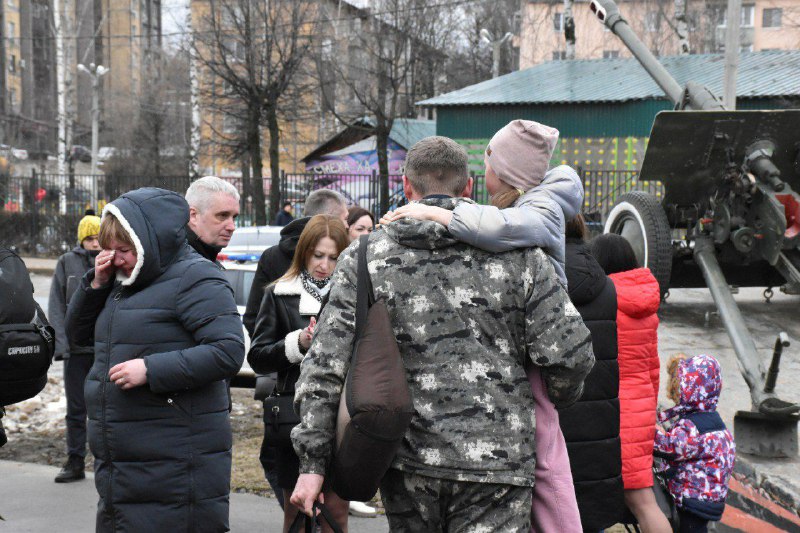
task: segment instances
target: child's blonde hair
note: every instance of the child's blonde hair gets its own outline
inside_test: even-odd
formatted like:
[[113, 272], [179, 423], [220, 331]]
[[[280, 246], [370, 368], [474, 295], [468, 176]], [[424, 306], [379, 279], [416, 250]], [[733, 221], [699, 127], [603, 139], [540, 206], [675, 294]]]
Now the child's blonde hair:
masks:
[[678, 353], [671, 356], [667, 362], [667, 367], [666, 367], [668, 376], [667, 385], [667, 397], [676, 404], [678, 404], [680, 400], [680, 381], [678, 377], [678, 371], [681, 361], [688, 359], [687, 355], [683, 353]]

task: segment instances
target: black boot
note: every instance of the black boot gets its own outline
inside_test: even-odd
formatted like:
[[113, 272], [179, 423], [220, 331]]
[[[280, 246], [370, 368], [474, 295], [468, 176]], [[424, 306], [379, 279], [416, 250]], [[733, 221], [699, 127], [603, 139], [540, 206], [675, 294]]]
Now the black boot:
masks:
[[85, 479], [85, 469], [84, 458], [77, 456], [70, 456], [65, 464], [55, 478], [55, 483], [67, 483]]

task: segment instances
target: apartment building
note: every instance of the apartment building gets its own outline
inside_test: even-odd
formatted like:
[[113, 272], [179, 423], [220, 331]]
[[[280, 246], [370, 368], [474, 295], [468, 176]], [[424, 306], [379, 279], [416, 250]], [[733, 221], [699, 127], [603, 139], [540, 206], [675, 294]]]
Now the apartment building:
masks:
[[[741, 9], [741, 51], [787, 50], [800, 48], [800, 2], [793, 0], [744, 0]], [[528, 68], [546, 61], [564, 59], [566, 52], [564, 32], [563, 2], [559, 0], [541, 1], [532, 0], [523, 4], [521, 30], [518, 42], [520, 49], [520, 69]], [[679, 54], [679, 40], [674, 30], [675, 20], [674, 2], [655, 0], [631, 0], [617, 2], [624, 17], [646, 45], [659, 56]], [[718, 53], [723, 51], [727, 21], [727, 2], [723, 0], [686, 0], [691, 53]], [[616, 36], [604, 27], [589, 11], [589, 0], [575, 0], [573, 11], [576, 31], [576, 59], [630, 57], [630, 53]]]
[[0, 5], [0, 143], [37, 153], [45, 152], [54, 146], [54, 138], [50, 139], [54, 116], [53, 102], [55, 93], [54, 76], [54, 49], [51, 36], [50, 12], [47, 0], [1, 0]]
[[[59, 15], [64, 27], [64, 60], [68, 75], [68, 114], [72, 119], [73, 132], [72, 144], [90, 145], [92, 98], [91, 78], [77, 69], [78, 64], [102, 64], [112, 70], [103, 78], [101, 106], [106, 116], [124, 116], [126, 125], [135, 117], [137, 99], [147, 87], [148, 72], [161, 47], [161, 0], [65, 0], [60, 3], [63, 10]], [[0, 132], [0, 143], [28, 150], [34, 156], [52, 154], [56, 151], [57, 116], [56, 95], [57, 74], [52, 0], [0, 0]]]

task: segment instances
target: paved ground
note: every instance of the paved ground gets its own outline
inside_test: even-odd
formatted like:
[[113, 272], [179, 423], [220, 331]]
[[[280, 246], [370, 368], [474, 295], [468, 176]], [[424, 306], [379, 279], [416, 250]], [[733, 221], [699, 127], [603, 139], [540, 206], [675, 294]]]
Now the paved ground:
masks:
[[[737, 359], [714, 304], [708, 289], [678, 289], [671, 291], [670, 297], [660, 310], [659, 349], [662, 364], [673, 353], [680, 352], [691, 354], [708, 353], [716, 356], [721, 361], [724, 381], [719, 410], [724, 420], [733, 428], [733, 418], [736, 411], [750, 409], [749, 390], [737, 367]], [[800, 402], [800, 388], [796, 384], [800, 382], [800, 312], [800, 296], [788, 296], [775, 289], [775, 296], [769, 304], [764, 301], [762, 288], [745, 288], [734, 296], [754, 337], [764, 366], [768, 366], [776, 336], [781, 331], [786, 331], [793, 345], [785, 349], [776, 391], [785, 400]], [[747, 462], [754, 471], [753, 477], [759, 485], [773, 484], [790, 494], [797, 507], [800, 507], [800, 462], [797, 458], [786, 460], [755, 460], [742, 457], [741, 462]], [[45, 309], [50, 280], [48, 276], [41, 274], [32, 276], [38, 301]], [[660, 401], [663, 405], [670, 405], [663, 392], [665, 376], [662, 365], [662, 383]]]
[[[6, 520], [0, 523], [0, 531], [19, 533], [40, 533], [48, 531], [63, 533], [84, 533], [93, 531], [97, 499], [93, 479], [67, 484], [57, 484], [52, 481], [58, 468], [27, 463], [0, 461], [0, 515]], [[282, 512], [274, 500], [248, 494], [235, 494], [231, 494], [230, 522], [231, 531], [243, 533], [280, 531], [282, 523]], [[389, 531], [385, 516], [374, 518], [350, 518], [349, 531], [356, 533], [381, 533]]]

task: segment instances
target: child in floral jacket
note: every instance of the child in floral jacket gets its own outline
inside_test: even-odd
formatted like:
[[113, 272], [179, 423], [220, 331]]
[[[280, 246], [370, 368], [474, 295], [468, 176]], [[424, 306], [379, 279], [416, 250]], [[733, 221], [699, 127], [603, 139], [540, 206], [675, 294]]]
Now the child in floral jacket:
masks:
[[681, 532], [707, 532], [707, 521], [720, 521], [724, 509], [729, 480], [734, 466], [735, 448], [733, 437], [716, 411], [721, 387], [721, 372], [719, 362], [711, 355], [700, 355], [688, 358], [681, 353], [669, 359], [668, 368], [668, 396], [677, 405], [658, 414], [661, 423], [677, 417], [666, 432], [659, 426], [655, 439], [655, 451], [668, 458], [669, 468], [666, 473], [668, 480], [668, 488], [678, 508]]

